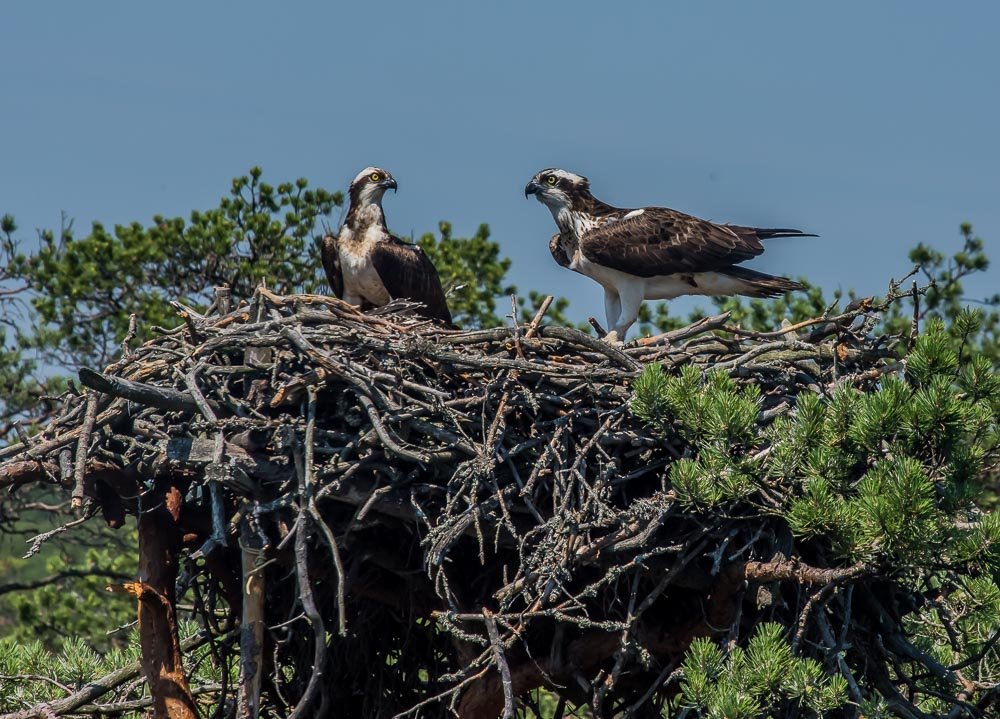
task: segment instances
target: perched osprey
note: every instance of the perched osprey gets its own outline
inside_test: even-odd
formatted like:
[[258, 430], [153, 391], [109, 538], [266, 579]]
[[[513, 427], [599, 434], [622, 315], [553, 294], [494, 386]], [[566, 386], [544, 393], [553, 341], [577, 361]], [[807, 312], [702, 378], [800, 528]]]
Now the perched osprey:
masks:
[[328, 235], [323, 238], [321, 257], [329, 283], [335, 295], [349, 303], [363, 307], [382, 306], [394, 299], [403, 298], [422, 303], [423, 307], [417, 310], [420, 315], [449, 324], [452, 320], [436, 268], [420, 247], [403, 241], [388, 231], [381, 203], [386, 189], [397, 190], [397, 183], [390, 173], [378, 167], [367, 167], [356, 176], [349, 188], [349, 209], [344, 223], [336, 236]]
[[525, 188], [525, 196], [533, 195], [550, 209], [560, 232], [550, 240], [549, 249], [558, 264], [594, 279], [604, 287], [608, 341], [624, 340], [625, 334], [636, 320], [643, 299], [668, 299], [687, 294], [771, 297], [802, 288], [798, 282], [737, 266], [741, 262], [764, 252], [761, 239], [815, 236], [792, 229], [768, 229], [715, 224], [668, 208], [652, 207], [632, 209], [615, 208], [592, 196], [587, 178], [559, 169], [546, 169], [536, 174]]

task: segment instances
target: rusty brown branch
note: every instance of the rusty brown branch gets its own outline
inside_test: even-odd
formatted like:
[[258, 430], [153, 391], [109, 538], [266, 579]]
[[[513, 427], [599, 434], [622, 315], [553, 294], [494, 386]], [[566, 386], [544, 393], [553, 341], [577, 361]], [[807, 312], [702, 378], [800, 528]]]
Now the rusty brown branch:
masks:
[[157, 500], [157, 504], [141, 512], [138, 519], [139, 547], [139, 581], [133, 586], [138, 602], [139, 631], [143, 671], [153, 699], [154, 716], [158, 719], [197, 719], [198, 713], [184, 671], [177, 622], [174, 593], [177, 574], [177, 557], [180, 547], [179, 521], [183, 495], [178, 488], [161, 482], [150, 500]]

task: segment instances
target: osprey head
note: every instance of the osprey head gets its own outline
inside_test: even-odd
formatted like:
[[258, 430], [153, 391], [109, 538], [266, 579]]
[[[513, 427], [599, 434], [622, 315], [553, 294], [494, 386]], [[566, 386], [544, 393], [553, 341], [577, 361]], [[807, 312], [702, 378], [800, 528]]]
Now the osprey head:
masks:
[[397, 183], [389, 172], [379, 167], [369, 166], [364, 169], [355, 177], [350, 186], [349, 193], [352, 206], [360, 206], [370, 204], [380, 204], [385, 191], [389, 189], [397, 190]]
[[535, 195], [538, 200], [555, 212], [561, 209], [572, 209], [578, 200], [589, 195], [589, 182], [587, 178], [561, 169], [550, 168], [538, 172], [525, 187], [525, 196]]

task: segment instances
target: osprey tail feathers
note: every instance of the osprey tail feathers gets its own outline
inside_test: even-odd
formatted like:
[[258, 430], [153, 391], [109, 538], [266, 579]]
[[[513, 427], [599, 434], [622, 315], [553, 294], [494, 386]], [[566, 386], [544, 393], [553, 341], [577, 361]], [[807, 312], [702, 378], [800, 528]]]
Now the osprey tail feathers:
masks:
[[788, 278], [771, 275], [746, 268], [734, 266], [719, 272], [739, 282], [739, 294], [751, 297], [764, 298], [776, 297], [792, 291], [806, 289], [802, 284]]

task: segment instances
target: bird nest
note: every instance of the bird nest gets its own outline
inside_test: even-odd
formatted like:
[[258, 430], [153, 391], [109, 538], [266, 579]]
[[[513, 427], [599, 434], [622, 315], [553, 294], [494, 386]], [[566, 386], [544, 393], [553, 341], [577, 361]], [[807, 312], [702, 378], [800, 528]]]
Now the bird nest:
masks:
[[[812, 633], [803, 599], [808, 588], [828, 587], [860, 570], [787, 555], [791, 542], [774, 516], [692, 509], [671, 484], [671, 466], [691, 452], [685, 437], [640, 421], [629, 407], [634, 385], [646, 367], [657, 362], [669, 376], [686, 366], [718, 371], [759, 390], [759, 425], [793, 410], [799, 393], [829, 394], [840, 384], [868, 390], [894, 362], [890, 339], [870, 335], [878, 314], [870, 304], [765, 334], [733, 327], [725, 313], [620, 348], [570, 328], [544, 324], [544, 308], [530, 324], [468, 331], [443, 330], [396, 305], [366, 314], [333, 298], [308, 295], [279, 296], [262, 289], [233, 310], [224, 293], [206, 315], [179, 306], [184, 324], [124, 353], [102, 372], [80, 371], [86, 391], [68, 395], [61, 413], [39, 435], [0, 452], [2, 478], [12, 485], [47, 478], [70, 490], [76, 503], [120, 527], [128, 514], [138, 518], [140, 575], [128, 588], [138, 597], [143, 668], [158, 708], [184, 714], [209, 695], [213, 706], [294, 716], [438, 716], [507, 716], [536, 689], [546, 689], [562, 706], [587, 704], [609, 716], [629, 708], [642, 717], [677, 690], [668, 681], [696, 636], [740, 636], [741, 606], [750, 601], [747, 584], [771, 586], [770, 617]], [[176, 607], [182, 593], [193, 603], [214, 660], [241, 677], [200, 694], [185, 676]]]

